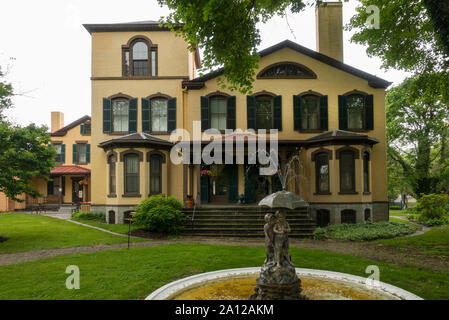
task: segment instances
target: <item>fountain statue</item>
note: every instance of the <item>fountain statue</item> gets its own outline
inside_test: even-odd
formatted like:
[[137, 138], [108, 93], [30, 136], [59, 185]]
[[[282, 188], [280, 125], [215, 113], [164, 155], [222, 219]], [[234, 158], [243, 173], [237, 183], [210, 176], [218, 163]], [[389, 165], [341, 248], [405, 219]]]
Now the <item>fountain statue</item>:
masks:
[[[259, 278], [256, 280], [255, 293], [250, 296], [250, 300], [306, 300], [307, 298], [301, 294], [301, 281], [297, 276], [295, 267], [292, 262], [289, 253], [289, 243], [288, 234], [291, 230], [286, 218], [285, 211], [281, 210], [277, 210], [275, 214], [270, 213], [265, 216], [266, 223], [264, 227], [265, 238], [266, 258], [262, 267]], [[285, 191], [280, 191], [263, 199], [259, 204], [274, 207], [282, 206], [293, 209], [305, 202], [298, 195]]]

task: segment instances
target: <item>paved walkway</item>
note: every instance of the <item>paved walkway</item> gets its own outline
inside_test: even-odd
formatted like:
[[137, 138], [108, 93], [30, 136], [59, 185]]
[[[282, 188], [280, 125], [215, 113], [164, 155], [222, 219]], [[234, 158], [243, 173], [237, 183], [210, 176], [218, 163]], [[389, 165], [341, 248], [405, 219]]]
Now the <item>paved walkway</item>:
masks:
[[406, 217], [402, 216], [390, 216], [401, 220], [406, 221], [416, 226], [420, 227], [420, 230], [418, 230], [414, 233], [409, 235], [403, 236], [406, 237], [410, 237], [414, 236], [421, 235], [429, 231], [432, 228], [413, 222], [408, 220]]

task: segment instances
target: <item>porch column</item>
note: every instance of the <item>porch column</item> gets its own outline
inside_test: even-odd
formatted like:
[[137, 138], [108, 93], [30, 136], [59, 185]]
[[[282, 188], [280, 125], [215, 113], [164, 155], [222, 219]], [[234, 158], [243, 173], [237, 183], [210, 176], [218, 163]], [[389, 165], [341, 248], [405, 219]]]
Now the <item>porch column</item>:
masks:
[[189, 167], [189, 192], [192, 197], [194, 197], [194, 192], [193, 188], [194, 184], [193, 169], [194, 168], [192, 164], [190, 164]]
[[187, 176], [188, 172], [187, 169], [187, 165], [185, 164], [183, 164], [183, 201], [185, 205], [187, 198]]

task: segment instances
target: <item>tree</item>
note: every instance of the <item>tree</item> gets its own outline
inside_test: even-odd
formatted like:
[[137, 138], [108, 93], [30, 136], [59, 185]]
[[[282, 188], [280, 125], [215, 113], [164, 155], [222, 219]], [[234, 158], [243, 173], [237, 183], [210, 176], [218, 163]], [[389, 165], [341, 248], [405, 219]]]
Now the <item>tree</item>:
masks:
[[[449, 99], [442, 87], [446, 86], [445, 77], [438, 73], [428, 73], [408, 79], [398, 86], [390, 90], [387, 95], [387, 120], [388, 156], [402, 167], [405, 184], [410, 186], [415, 197], [438, 191], [440, 183], [444, 178], [444, 173], [448, 167], [447, 154], [446, 156], [449, 117], [447, 108]], [[440, 170], [433, 170], [437, 164]]]
[[41, 178], [47, 180], [50, 173], [51, 168], [54, 167], [55, 151], [53, 148], [49, 148], [50, 137], [47, 133], [48, 127], [38, 127], [34, 124], [24, 127], [12, 124], [4, 119], [2, 111], [13, 106], [12, 99], [14, 94], [12, 85], [5, 80], [3, 75], [0, 69], [0, 191], [13, 200], [21, 201], [18, 196], [25, 193], [33, 197], [41, 196], [32, 183], [32, 178]]
[[[189, 45], [190, 50], [197, 48], [204, 49], [204, 56], [202, 60], [203, 68], [208, 69], [223, 67], [226, 80], [230, 89], [245, 93], [251, 90], [259, 57], [257, 53], [257, 47], [261, 42], [257, 23], [266, 21], [274, 15], [284, 16], [287, 9], [294, 13], [301, 11], [305, 6], [302, 0], [243, 0], [239, 1], [231, 0], [158, 0], [161, 5], [166, 5], [174, 11], [165, 19], [165, 24], [174, 29], [178, 24], [184, 23], [183, 27], [175, 30], [182, 35]], [[221, 78], [220, 85], [225, 86], [224, 82]]]
[[[422, 73], [432, 71], [444, 71], [449, 69], [449, 45], [447, 41], [449, 24], [443, 24], [449, 20], [449, 11], [438, 11], [441, 4], [445, 3], [446, 8], [448, 8], [447, 1], [427, 0], [360, 0], [361, 4], [357, 9], [357, 14], [353, 16], [346, 30], [357, 30], [351, 40], [357, 44], [367, 45], [367, 55], [381, 57], [384, 69], [394, 68], [416, 73]], [[372, 5], [379, 7], [380, 29], [375, 29], [365, 24], [372, 12], [367, 9]]]

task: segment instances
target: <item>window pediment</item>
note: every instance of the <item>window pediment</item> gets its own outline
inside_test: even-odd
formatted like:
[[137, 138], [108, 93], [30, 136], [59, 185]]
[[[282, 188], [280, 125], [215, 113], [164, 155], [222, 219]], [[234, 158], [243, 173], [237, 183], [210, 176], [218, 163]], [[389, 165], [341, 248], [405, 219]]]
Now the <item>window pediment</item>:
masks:
[[279, 62], [281, 63], [276, 63], [269, 66], [265, 68], [257, 75], [257, 79], [316, 79], [317, 75], [310, 69], [303, 65], [293, 62]]

